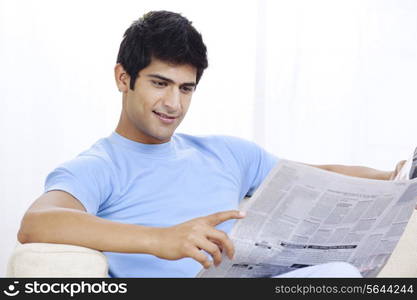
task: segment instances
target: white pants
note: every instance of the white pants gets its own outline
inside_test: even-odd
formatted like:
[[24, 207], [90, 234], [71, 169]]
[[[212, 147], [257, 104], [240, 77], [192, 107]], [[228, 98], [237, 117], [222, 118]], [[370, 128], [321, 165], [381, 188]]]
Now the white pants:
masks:
[[273, 278], [306, 278], [325, 277], [329, 278], [342, 277], [362, 277], [360, 273], [357, 268], [352, 265], [348, 263], [342, 262], [334, 262], [330, 263], [321, 264], [309, 267], [305, 267], [276, 276]]

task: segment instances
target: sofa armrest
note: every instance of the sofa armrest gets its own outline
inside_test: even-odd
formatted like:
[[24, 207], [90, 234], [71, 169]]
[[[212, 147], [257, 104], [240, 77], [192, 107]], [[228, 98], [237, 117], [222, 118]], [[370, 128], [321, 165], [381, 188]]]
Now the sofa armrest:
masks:
[[43, 243], [32, 243], [22, 244], [18, 243], [9, 259], [6, 273], [6, 277], [108, 277], [108, 263], [104, 254], [99, 251], [83, 247], [71, 245]]

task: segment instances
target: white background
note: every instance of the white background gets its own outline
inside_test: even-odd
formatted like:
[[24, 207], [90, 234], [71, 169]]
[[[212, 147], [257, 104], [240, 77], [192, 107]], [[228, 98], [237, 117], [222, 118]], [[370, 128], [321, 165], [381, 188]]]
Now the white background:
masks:
[[202, 78], [185, 121], [176, 131], [194, 134], [225, 134], [238, 136], [254, 141], [280, 157], [311, 163], [335, 163], [364, 165], [381, 169], [392, 169], [397, 161], [408, 158], [417, 142], [416, 135], [417, 123], [414, 119], [417, 111], [417, 0], [343, 0], [181, 1], [126, 1], [46, 1], [0, 0], [0, 244], [0, 276], [4, 274], [7, 260], [14, 246], [21, 217], [32, 201], [42, 194], [45, 177], [53, 168], [84, 150], [100, 138], [109, 135], [117, 123], [121, 106], [121, 96], [114, 84], [113, 69], [122, 35], [131, 22], [147, 11], [162, 9], [179, 12], [191, 20], [201, 33], [208, 48], [209, 66]]

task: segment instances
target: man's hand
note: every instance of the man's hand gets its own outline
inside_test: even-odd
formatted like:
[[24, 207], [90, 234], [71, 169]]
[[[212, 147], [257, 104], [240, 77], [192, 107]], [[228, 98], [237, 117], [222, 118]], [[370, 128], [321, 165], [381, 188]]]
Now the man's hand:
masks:
[[234, 210], [220, 212], [203, 217], [196, 218], [186, 222], [171, 227], [163, 228], [156, 228], [155, 242], [152, 254], [160, 258], [171, 260], [175, 260], [187, 257], [191, 257], [200, 263], [206, 268], [210, 267], [211, 263], [207, 255], [203, 253], [203, 250], [210, 254], [213, 258], [214, 265], [219, 265], [221, 261], [221, 253], [223, 249], [231, 260], [234, 254], [234, 247], [227, 234], [222, 231], [213, 228], [219, 224], [230, 219], [240, 219], [244, 217], [244, 213]]
[[394, 180], [397, 175], [400, 171], [403, 166], [406, 162], [406, 160], [402, 160], [398, 162], [396, 166], [389, 179], [390, 180]]

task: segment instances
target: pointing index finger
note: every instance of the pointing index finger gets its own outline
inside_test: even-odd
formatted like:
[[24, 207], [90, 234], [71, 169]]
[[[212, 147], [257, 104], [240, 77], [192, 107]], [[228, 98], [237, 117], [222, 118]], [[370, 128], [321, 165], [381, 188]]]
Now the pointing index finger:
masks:
[[245, 217], [246, 213], [242, 211], [235, 210], [232, 210], [228, 211], [224, 211], [212, 214], [207, 216], [206, 218], [209, 225], [215, 226], [221, 223], [230, 219], [239, 219]]

